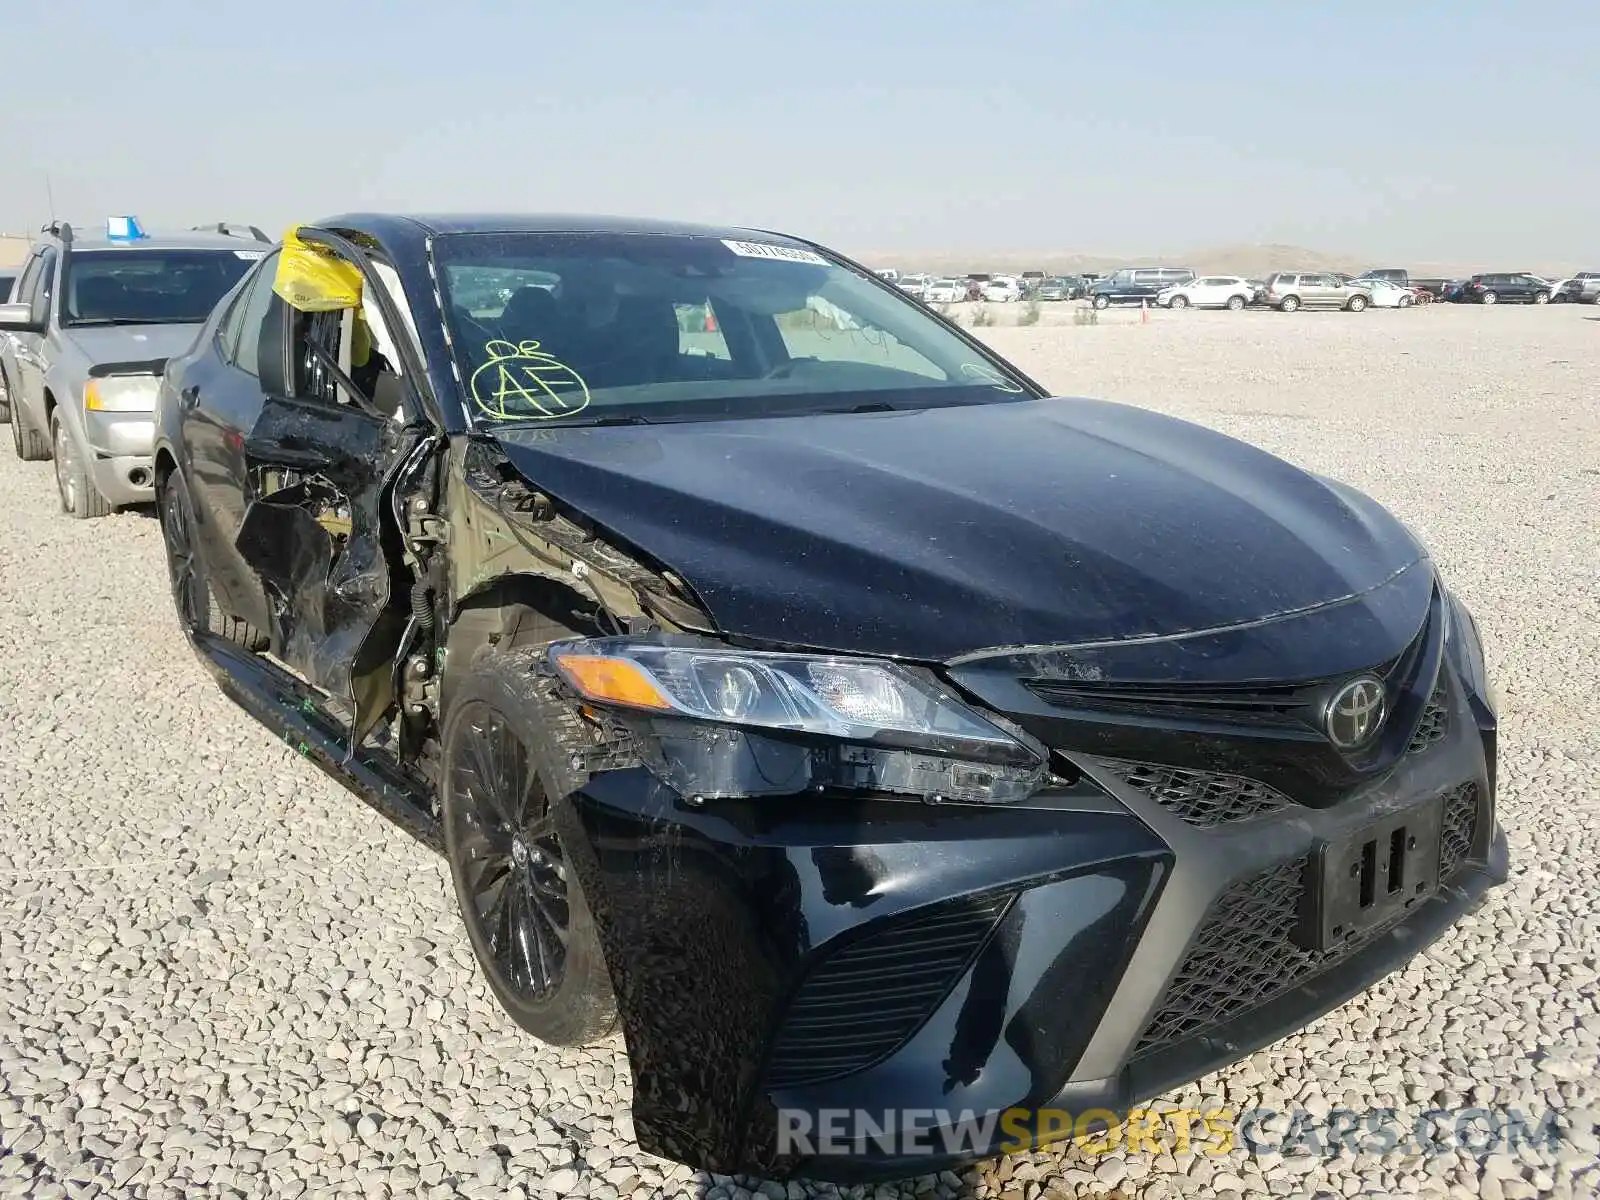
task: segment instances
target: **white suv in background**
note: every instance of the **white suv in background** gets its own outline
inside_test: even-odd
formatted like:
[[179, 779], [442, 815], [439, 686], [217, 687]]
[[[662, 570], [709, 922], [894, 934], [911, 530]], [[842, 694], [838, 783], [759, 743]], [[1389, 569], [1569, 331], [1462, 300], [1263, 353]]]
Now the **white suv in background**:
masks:
[[1224, 308], [1236, 311], [1245, 309], [1254, 300], [1256, 289], [1250, 282], [1242, 277], [1216, 275], [1202, 277], [1165, 289], [1159, 294], [1157, 302], [1163, 306], [1175, 308], [1195, 307], [1200, 308]]

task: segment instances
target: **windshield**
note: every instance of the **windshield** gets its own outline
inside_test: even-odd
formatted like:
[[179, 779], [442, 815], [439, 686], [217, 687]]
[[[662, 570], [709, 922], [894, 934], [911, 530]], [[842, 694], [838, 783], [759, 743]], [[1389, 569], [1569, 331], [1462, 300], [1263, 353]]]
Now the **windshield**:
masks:
[[218, 301], [229, 292], [261, 252], [220, 249], [75, 250], [69, 260], [65, 281], [63, 315], [65, 324], [198, 324], [204, 322]]
[[461, 234], [439, 237], [434, 246], [447, 325], [471, 409], [478, 419], [576, 424], [912, 408], [995, 402], [1036, 394], [1033, 388], [901, 292], [813, 252], [775, 242], [637, 234]]

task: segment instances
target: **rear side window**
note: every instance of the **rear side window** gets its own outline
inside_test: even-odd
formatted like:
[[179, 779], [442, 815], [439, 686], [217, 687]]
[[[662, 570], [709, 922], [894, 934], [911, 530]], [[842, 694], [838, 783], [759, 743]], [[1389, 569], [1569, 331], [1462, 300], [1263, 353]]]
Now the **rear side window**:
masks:
[[231, 352], [224, 344], [224, 351], [234, 366], [248, 374], [259, 377], [259, 353], [263, 323], [267, 320], [283, 321], [283, 303], [272, 287], [278, 255], [275, 250], [261, 265], [248, 285], [249, 291], [240, 297], [235, 306], [238, 322]]
[[1162, 273], [1156, 270], [1138, 270], [1133, 272], [1132, 281], [1137, 284], [1146, 284], [1158, 282], [1162, 278]]
[[1163, 279], [1169, 281], [1186, 281], [1193, 278], [1193, 273], [1186, 269], [1164, 269], [1159, 273]]
[[1290, 287], [1295, 286], [1297, 282], [1297, 276], [1292, 274], [1278, 274], [1273, 279], [1273, 286]]

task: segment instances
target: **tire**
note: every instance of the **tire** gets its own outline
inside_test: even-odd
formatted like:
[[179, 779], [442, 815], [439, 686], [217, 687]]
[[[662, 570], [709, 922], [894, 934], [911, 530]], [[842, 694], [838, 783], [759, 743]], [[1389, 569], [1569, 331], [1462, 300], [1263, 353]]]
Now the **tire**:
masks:
[[166, 551], [170, 586], [179, 622], [187, 635], [207, 633], [220, 637], [248, 651], [256, 652], [268, 649], [269, 639], [247, 623], [225, 613], [218, 604], [207, 583], [204, 565], [192, 535], [195, 523], [192, 502], [181, 474], [174, 470], [166, 475], [159, 484], [157, 498], [158, 513]]
[[14, 449], [17, 457], [23, 461], [44, 461], [50, 457], [49, 442], [41, 432], [33, 429], [28, 421], [24, 407], [19, 402], [13, 408], [10, 424]]
[[[459, 909], [480, 970], [499, 1004], [516, 1023], [542, 1041], [555, 1045], [582, 1046], [607, 1035], [617, 1024], [616, 1004], [598, 932], [560, 830], [556, 807], [585, 780], [572, 763], [573, 747], [586, 741], [577, 714], [554, 693], [540, 669], [541, 646], [483, 653], [455, 693], [445, 723], [440, 791], [445, 845]], [[483, 766], [487, 761], [503, 765], [493, 773]]]
[[1296, 296], [1291, 295], [1286, 297], [1281, 301], [1279, 306], [1280, 310], [1287, 313], [1291, 313], [1297, 311], [1301, 306], [1300, 299]]
[[1179, 295], [1172, 298], [1168, 306], [1175, 309], [1184, 309], [1190, 307], [1190, 302], [1187, 297]]
[[1098, 295], [1092, 299], [1092, 306], [1096, 309], [1102, 310], [1108, 308], [1111, 302], [1108, 296]]
[[1227, 310], [1238, 312], [1246, 309], [1246, 301], [1244, 297], [1236, 295], [1228, 298], [1226, 305]]
[[80, 460], [69, 434], [58, 412], [51, 417], [51, 441], [54, 469], [62, 511], [76, 519], [95, 519], [111, 514], [112, 507], [99, 491], [86, 464]]
[[1492, 291], [1484, 291], [1480, 298], [1480, 302], [1485, 305], [1492, 305], [1498, 303], [1498, 297], [1496, 293]]
[[1414, 301], [1410, 296], [1403, 296], [1397, 301], [1397, 306], [1401, 308], [1409, 307], [1413, 305]]
[[1351, 297], [1346, 307], [1350, 312], [1360, 312], [1365, 310], [1368, 306], [1368, 300], [1362, 295], [1359, 294]]
[[1533, 303], [1537, 305], [1547, 304], [1550, 300], [1550, 296], [1548, 292], [1541, 291], [1536, 293], [1533, 299]]

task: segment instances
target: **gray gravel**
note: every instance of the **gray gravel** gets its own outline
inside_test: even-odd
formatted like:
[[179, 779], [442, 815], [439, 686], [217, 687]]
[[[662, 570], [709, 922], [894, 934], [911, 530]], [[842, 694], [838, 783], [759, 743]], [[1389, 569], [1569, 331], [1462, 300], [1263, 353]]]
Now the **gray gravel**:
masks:
[[[22, 464], [0, 452], [0, 1191], [0, 1196], [804, 1196], [836, 1189], [701, 1177], [638, 1152], [627, 1123], [628, 1073], [619, 1042], [581, 1053], [542, 1048], [500, 1016], [478, 978], [439, 862], [316, 772], [222, 699], [185, 648], [169, 609], [158, 527], [148, 513], [77, 524], [57, 514], [49, 464]], [[1126, 1196], [1594, 1195], [1600, 1111], [1600, 887], [1600, 407], [1596, 401], [1600, 309], [1453, 309], [1349, 314], [1108, 314], [1100, 325], [986, 329], [996, 345], [1057, 390], [1146, 403], [1232, 432], [1373, 492], [1420, 532], [1482, 621], [1502, 695], [1501, 811], [1516, 857], [1513, 882], [1408, 968], [1312, 1027], [1166, 1100], [1186, 1106], [1425, 1109], [1479, 1105], [1561, 1110], [1574, 1133], [1558, 1151], [1325, 1157], [1043, 1153], [858, 1195]]]

